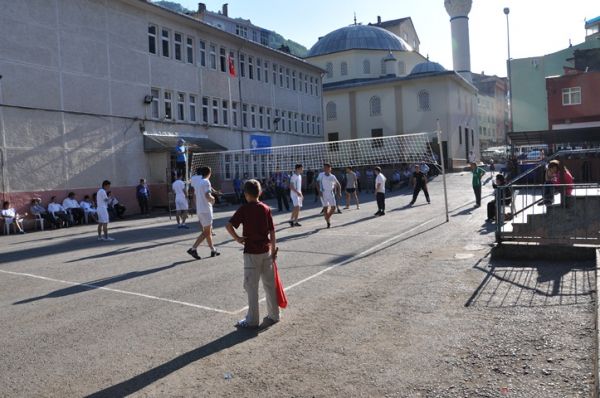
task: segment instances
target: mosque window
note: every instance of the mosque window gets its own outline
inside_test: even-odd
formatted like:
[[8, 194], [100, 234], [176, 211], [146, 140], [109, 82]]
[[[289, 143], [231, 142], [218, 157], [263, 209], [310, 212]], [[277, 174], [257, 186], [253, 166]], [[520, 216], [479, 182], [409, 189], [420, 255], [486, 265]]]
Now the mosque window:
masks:
[[341, 63], [341, 75], [344, 76], [348, 74], [348, 68], [347, 61], [346, 63], [345, 61]]
[[386, 68], [385, 61], [383, 58], [381, 61], [381, 75], [386, 75]]
[[337, 118], [337, 107], [335, 103], [333, 102], [328, 102], [326, 106], [326, 114], [327, 120], [336, 120]]
[[430, 96], [428, 91], [426, 90], [420, 90], [418, 94], [418, 99], [419, 111], [430, 111]]
[[330, 62], [329, 61], [326, 65], [326, 71], [328, 79], [333, 77], [333, 64]]
[[406, 73], [406, 67], [404, 62], [403, 61], [399, 61], [398, 64], [398, 70], [400, 75], [405, 75]]
[[381, 114], [381, 102], [380, 97], [376, 96], [372, 96], [374, 97], [371, 97], [369, 102], [370, 104], [370, 115], [373, 116], [380, 116]]
[[371, 68], [370, 61], [366, 59], [363, 62], [363, 73], [366, 74], [370, 74], [371, 72]]

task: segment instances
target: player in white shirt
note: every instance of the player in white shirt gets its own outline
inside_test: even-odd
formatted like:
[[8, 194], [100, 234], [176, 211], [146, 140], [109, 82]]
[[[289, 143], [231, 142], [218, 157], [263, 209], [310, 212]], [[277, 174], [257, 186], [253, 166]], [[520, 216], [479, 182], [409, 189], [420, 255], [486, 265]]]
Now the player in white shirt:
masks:
[[188, 201], [186, 195], [186, 184], [182, 180], [182, 176], [178, 172], [177, 178], [172, 185], [173, 192], [175, 193], [176, 219], [177, 223], [177, 228], [181, 228], [188, 229], [189, 227], [185, 224], [188, 214]]
[[303, 167], [300, 163], [295, 166], [295, 171], [292, 176], [290, 180], [290, 194], [294, 207], [292, 211], [291, 216], [289, 223], [291, 227], [300, 226], [302, 225], [298, 223], [299, 214], [301, 209], [303, 205], [302, 182]]
[[[98, 241], [112, 241], [115, 239], [108, 236], [108, 225], [109, 221], [108, 206], [108, 197], [107, 192], [110, 188], [111, 183], [107, 180], [102, 182], [102, 187], [98, 191], [96, 195], [97, 206], [98, 224]], [[102, 236], [102, 232], [104, 233], [104, 237]]]
[[385, 190], [386, 178], [383, 174], [380, 167], [378, 166], [374, 168], [374, 173], [376, 177], [375, 180], [375, 192], [378, 209], [374, 216], [380, 216], [385, 215]]
[[191, 248], [186, 252], [196, 259], [201, 259], [197, 252], [197, 248], [205, 238], [211, 250], [211, 257], [221, 255], [214, 246], [212, 238], [213, 206], [215, 199], [212, 193], [212, 187], [209, 179], [211, 175], [211, 169], [207, 166], [203, 166], [198, 169], [196, 174], [191, 179], [191, 185], [194, 189], [196, 201], [196, 211], [202, 231]]
[[336, 208], [335, 191], [341, 189], [339, 182], [335, 176], [331, 172], [332, 168], [329, 163], [325, 163], [323, 168], [324, 172], [320, 173], [317, 179], [318, 184], [317, 184], [323, 208], [324, 217], [327, 224], [327, 229], [331, 226], [330, 220], [333, 213], [335, 212]]

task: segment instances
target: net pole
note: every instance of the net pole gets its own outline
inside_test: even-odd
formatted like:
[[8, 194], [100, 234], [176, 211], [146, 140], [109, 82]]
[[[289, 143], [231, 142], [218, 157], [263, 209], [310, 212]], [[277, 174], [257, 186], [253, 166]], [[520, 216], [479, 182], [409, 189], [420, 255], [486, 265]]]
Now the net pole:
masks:
[[442, 141], [442, 132], [440, 127], [439, 118], [437, 121], [437, 136], [440, 153], [440, 157], [442, 172], [443, 186], [444, 194], [445, 208], [446, 218], [446, 222], [449, 222], [449, 212], [448, 203], [447, 188], [446, 181], [445, 164], [443, 148]]

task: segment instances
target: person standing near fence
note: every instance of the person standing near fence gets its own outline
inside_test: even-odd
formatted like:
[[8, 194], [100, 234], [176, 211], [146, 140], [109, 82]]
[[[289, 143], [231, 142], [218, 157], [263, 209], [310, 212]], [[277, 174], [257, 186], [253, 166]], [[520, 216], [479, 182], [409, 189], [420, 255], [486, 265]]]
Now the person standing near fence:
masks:
[[176, 155], [176, 175], [180, 175], [185, 179], [186, 175], [187, 165], [187, 149], [185, 145], [185, 140], [180, 137], [177, 142], [175, 149]]
[[474, 161], [470, 163], [472, 178], [472, 185], [475, 196], [476, 202], [475, 207], [477, 208], [481, 206], [481, 199], [482, 179], [486, 172], [482, 168], [478, 167]]
[[173, 191], [175, 194], [176, 218], [177, 224], [177, 228], [188, 229], [190, 228], [185, 224], [188, 214], [188, 202], [186, 192], [186, 184], [183, 182], [181, 174], [178, 174], [176, 181], [173, 182], [172, 187]]
[[298, 227], [302, 225], [298, 223], [299, 214], [303, 204], [302, 183], [302, 179], [303, 167], [300, 163], [295, 166], [295, 170], [290, 180], [290, 193], [292, 201], [294, 207], [292, 211], [290, 221], [289, 220], [290, 227]]
[[[108, 236], [108, 226], [109, 222], [108, 205], [109, 200], [108, 196], [107, 191], [110, 190], [111, 182], [107, 180], [104, 180], [101, 188], [97, 191], [96, 196], [97, 206], [98, 222], [98, 226], [97, 230], [98, 234], [98, 241], [112, 241], [115, 239]], [[102, 237], [102, 231], [105, 234]]]
[[384, 176], [380, 167], [376, 166], [374, 169], [375, 181], [375, 192], [378, 210], [375, 214], [375, 216], [381, 216], [385, 215], [385, 193], [386, 177]]
[[419, 164], [414, 166], [415, 171], [413, 173], [411, 180], [411, 184], [413, 187], [413, 195], [412, 200], [409, 204], [409, 206], [413, 206], [421, 190], [423, 191], [426, 198], [428, 204], [430, 203], [430, 199], [427, 186], [427, 176], [420, 169]]
[[286, 178], [285, 174], [278, 168], [273, 176], [273, 181], [275, 185], [275, 190], [278, 207], [279, 212], [283, 211], [283, 206], [285, 206], [287, 212], [289, 209], [289, 205], [287, 196], [286, 191]]
[[141, 214], [148, 214], [150, 213], [149, 209], [149, 205], [150, 191], [145, 179], [141, 178], [139, 184], [136, 188], [136, 195], [140, 209]]

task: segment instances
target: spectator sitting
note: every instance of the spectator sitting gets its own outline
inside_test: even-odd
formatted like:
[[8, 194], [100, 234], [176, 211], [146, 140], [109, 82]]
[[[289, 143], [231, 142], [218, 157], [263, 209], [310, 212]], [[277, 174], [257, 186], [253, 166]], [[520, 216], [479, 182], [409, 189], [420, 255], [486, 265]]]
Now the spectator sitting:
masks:
[[48, 207], [48, 211], [54, 219], [54, 223], [63, 226], [70, 226], [70, 220], [69, 216], [63, 206], [56, 202], [56, 198], [54, 195], [50, 200]]
[[124, 214], [126, 210], [125, 206], [121, 205], [118, 200], [115, 196], [113, 196], [111, 191], [107, 191], [108, 201], [108, 210], [112, 212], [114, 217], [116, 217], [120, 219], [124, 219], [123, 213]]
[[391, 184], [391, 188], [393, 189], [395, 187], [400, 185], [401, 183], [401, 174], [399, 170], [395, 170], [393, 174], [392, 173]]
[[66, 212], [72, 215], [75, 223], [79, 224], [83, 224], [84, 212], [75, 198], [75, 192], [69, 192], [68, 197], [64, 199], [62, 205]]
[[[10, 207], [10, 202], [8, 201], [3, 202], [3, 207], [0, 214], [6, 226], [7, 225], [14, 224], [18, 230], [19, 233], [24, 234], [23, 226], [22, 222], [24, 217], [15, 212], [14, 208]], [[24, 216], [28, 216], [26, 212]]]
[[[496, 174], [496, 182], [492, 184], [494, 189], [500, 188], [500, 194], [501, 202], [502, 206], [509, 206], [512, 201], [512, 191], [510, 187], [502, 188], [506, 183], [505, 177], [501, 174]], [[496, 218], [496, 201], [495, 199], [487, 203], [487, 222], [493, 222]]]
[[30, 209], [31, 213], [35, 216], [39, 215], [48, 225], [52, 225], [57, 228], [60, 227], [61, 222], [52, 216], [41, 203], [41, 198], [33, 198], [31, 201], [31, 205]]
[[89, 221], [89, 217], [90, 218], [95, 222], [99, 221], [98, 220], [97, 215], [97, 211], [89, 195], [85, 195], [83, 200], [80, 202], [80, 206], [83, 210], [86, 215], [87, 215]]
[[403, 180], [408, 181], [412, 178], [412, 174], [410, 169], [411, 168], [407, 166], [404, 170], [402, 175], [403, 179]]

